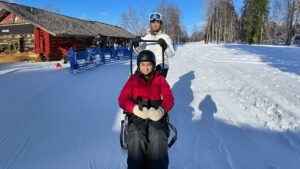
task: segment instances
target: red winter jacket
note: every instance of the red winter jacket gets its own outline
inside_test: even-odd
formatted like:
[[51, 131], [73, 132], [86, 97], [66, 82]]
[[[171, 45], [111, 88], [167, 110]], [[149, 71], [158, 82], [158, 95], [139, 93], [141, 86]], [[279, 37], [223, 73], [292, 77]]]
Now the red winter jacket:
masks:
[[149, 80], [146, 85], [146, 81], [143, 78], [138, 75], [131, 75], [121, 92], [121, 93], [118, 99], [120, 107], [126, 111], [132, 113], [133, 113], [133, 109], [136, 104], [132, 101], [137, 99], [138, 96], [141, 96], [143, 100], [160, 100], [163, 98], [162, 104], [161, 105], [164, 109], [165, 113], [169, 112], [173, 106], [174, 104], [174, 99], [169, 85], [165, 79], [165, 78], [159, 75], [160, 74], [155, 74], [152, 80]]

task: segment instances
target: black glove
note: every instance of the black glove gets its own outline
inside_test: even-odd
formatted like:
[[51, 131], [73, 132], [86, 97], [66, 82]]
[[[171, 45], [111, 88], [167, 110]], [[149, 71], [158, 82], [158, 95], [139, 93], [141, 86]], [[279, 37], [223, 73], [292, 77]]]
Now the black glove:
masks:
[[136, 37], [132, 39], [133, 45], [135, 47], [139, 47], [139, 43], [141, 39], [141, 37]]
[[163, 53], [167, 48], [167, 44], [165, 40], [161, 38], [159, 39], [158, 40], [158, 44], [162, 47]]

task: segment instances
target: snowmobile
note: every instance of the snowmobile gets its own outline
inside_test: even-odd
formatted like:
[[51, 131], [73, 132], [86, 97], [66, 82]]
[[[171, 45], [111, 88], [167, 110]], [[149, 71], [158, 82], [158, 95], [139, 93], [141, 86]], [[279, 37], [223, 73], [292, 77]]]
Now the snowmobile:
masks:
[[[125, 150], [127, 149], [127, 144], [126, 140], [127, 134], [127, 128], [129, 116], [132, 114], [130, 113], [129, 113], [124, 110], [123, 113], [125, 116], [124, 120], [121, 121], [120, 141], [121, 148]], [[177, 138], [177, 130], [173, 124], [169, 122], [169, 117], [170, 116], [166, 115], [167, 123], [168, 125], [174, 133], [174, 135], [170, 142], [169, 142], [168, 146], [170, 149], [175, 142], [176, 142]], [[133, 53], [133, 40], [131, 40], [130, 43], [130, 68], [131, 76], [133, 73], [132, 67]], [[139, 107], [140, 110], [142, 110], [145, 105], [141, 97], [138, 97], [137, 99], [137, 103]], [[164, 52], [162, 49], [162, 69], [160, 69], [160, 74], [165, 77], [164, 74]], [[158, 41], [156, 40], [139, 40], [139, 42], [151, 42], [158, 43]], [[161, 104], [159, 103], [155, 104], [157, 105], [152, 105], [152, 102], [150, 106], [157, 107]], [[123, 140], [124, 138], [124, 142]]]

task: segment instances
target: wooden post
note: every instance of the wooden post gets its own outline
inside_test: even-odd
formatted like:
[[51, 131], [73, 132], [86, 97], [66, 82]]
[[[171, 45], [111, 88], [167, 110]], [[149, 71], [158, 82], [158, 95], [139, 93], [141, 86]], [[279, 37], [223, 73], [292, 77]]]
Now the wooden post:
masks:
[[40, 29], [38, 27], [34, 26], [34, 31], [35, 45], [35, 50], [36, 54], [39, 54], [40, 52]]
[[51, 60], [50, 55], [50, 34], [49, 33], [45, 31], [45, 35], [44, 33], [45, 37], [45, 55], [47, 59], [47, 61], [50, 61]]

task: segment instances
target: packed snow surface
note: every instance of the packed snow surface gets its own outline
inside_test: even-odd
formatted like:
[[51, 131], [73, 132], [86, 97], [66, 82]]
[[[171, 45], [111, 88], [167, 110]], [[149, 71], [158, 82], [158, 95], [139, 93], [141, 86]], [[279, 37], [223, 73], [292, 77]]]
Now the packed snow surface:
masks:
[[[170, 68], [167, 79], [172, 89], [175, 99], [175, 105], [169, 114], [171, 122], [175, 125], [178, 131], [178, 140], [169, 151], [170, 162], [169, 169], [298, 169], [300, 165], [300, 48], [277, 46], [223, 45], [196, 43], [190, 43], [177, 48], [175, 57], [169, 59]], [[125, 169], [127, 156], [125, 151], [121, 149], [119, 143], [120, 121], [123, 117], [117, 101], [119, 94], [130, 74], [129, 63], [128, 59], [124, 58], [120, 60], [113, 60], [106, 64], [77, 74], [69, 73], [69, 67], [65, 65], [61, 68], [55, 68], [57, 62], [41, 63], [18, 63], [0, 64], [0, 169]]]

